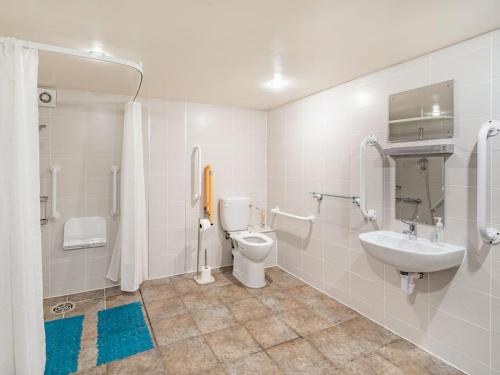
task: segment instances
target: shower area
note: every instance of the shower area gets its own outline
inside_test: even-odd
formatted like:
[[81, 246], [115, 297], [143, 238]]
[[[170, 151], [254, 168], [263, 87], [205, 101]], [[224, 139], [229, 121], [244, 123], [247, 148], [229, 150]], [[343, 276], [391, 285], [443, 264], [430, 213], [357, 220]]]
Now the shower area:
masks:
[[[40, 50], [38, 70], [38, 107], [40, 178], [40, 221], [42, 237], [43, 291], [44, 298], [63, 296], [76, 293], [99, 290], [118, 284], [107, 277], [110, 266], [122, 215], [121, 198], [122, 157], [127, 103], [134, 99], [139, 92], [142, 74], [132, 66], [106, 61], [95, 61], [91, 58], [83, 58]], [[143, 109], [141, 132], [143, 153], [147, 156], [148, 144], [147, 111]], [[143, 157], [144, 173], [147, 173], [148, 159]], [[129, 149], [126, 154], [133, 158], [135, 150]], [[82, 76], [78, 79], [74, 79], [76, 70]], [[147, 216], [145, 216], [144, 228], [147, 228]], [[146, 178], [140, 178], [144, 186]], [[113, 90], [122, 93], [113, 95]]]
[[[39, 110], [40, 142], [40, 184], [42, 221], [42, 240], [44, 297], [57, 296], [89, 290], [97, 289], [112, 285], [105, 277], [115, 242], [119, 219], [118, 212], [113, 212], [113, 170], [119, 169], [121, 162], [124, 104], [128, 98], [57, 88], [57, 104], [53, 107], [40, 106]], [[105, 219], [105, 232], [100, 227], [95, 234], [103, 239], [103, 246], [87, 247], [85, 243], [75, 248], [66, 250], [64, 244], [65, 237], [64, 226], [68, 220], [83, 217]], [[56, 183], [55, 197], [53, 188]]]

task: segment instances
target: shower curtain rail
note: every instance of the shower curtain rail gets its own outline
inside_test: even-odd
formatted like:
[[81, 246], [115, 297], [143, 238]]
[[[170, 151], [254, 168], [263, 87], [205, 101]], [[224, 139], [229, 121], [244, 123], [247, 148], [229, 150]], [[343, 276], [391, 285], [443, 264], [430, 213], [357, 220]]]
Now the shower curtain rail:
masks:
[[[141, 89], [143, 78], [143, 67], [142, 63], [138, 63], [125, 59], [108, 55], [107, 54], [95, 51], [84, 51], [68, 48], [47, 44], [29, 41], [25, 41], [16, 39], [24, 48], [34, 49], [83, 58], [111, 63], [132, 68], [136, 70], [140, 75], [139, 83], [133, 101], [135, 101]], [[0, 43], [8, 40], [12, 38], [0, 37]]]

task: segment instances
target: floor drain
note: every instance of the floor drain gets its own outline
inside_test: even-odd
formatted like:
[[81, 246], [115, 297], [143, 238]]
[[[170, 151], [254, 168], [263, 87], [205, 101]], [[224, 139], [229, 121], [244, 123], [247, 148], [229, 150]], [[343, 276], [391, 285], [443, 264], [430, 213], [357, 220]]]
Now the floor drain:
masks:
[[66, 313], [74, 309], [74, 304], [71, 302], [64, 302], [56, 305], [52, 308], [52, 312], [55, 314], [61, 314]]

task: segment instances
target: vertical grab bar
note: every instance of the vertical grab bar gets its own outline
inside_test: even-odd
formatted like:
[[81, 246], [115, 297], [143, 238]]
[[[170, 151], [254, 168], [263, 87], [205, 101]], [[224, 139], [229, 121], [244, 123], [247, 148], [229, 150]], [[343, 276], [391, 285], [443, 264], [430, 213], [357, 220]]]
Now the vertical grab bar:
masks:
[[479, 233], [483, 241], [489, 244], [495, 245], [500, 243], [500, 232], [492, 227], [487, 227], [487, 203], [488, 197], [487, 192], [488, 170], [488, 149], [487, 142], [488, 138], [500, 134], [500, 122], [495, 120], [489, 120], [483, 124], [478, 134], [477, 151], [477, 223]]
[[197, 154], [198, 158], [197, 157], [198, 166], [197, 164], [198, 172], [197, 174], [198, 180], [196, 184], [195, 179], [195, 170], [195, 165], [193, 165], [192, 175], [193, 181], [193, 189], [192, 198], [193, 202], [195, 202], [201, 197], [202, 181], [202, 153], [200, 145], [196, 144], [195, 144], [193, 148], [193, 155]]
[[51, 202], [51, 217], [54, 221], [55, 220], [59, 219], [61, 215], [60, 214], [57, 210], [57, 176], [60, 171], [61, 170], [59, 166], [55, 165], [50, 167], [51, 177], [52, 181], [51, 182], [52, 193]]
[[376, 211], [373, 209], [367, 209], [366, 206], [366, 146], [373, 146], [377, 144], [377, 139], [375, 135], [367, 136], [361, 143], [360, 148], [360, 190], [359, 205], [362, 213], [365, 218], [371, 221], [376, 220]]
[[118, 168], [117, 166], [113, 166], [111, 167], [112, 179], [112, 203], [111, 216], [115, 216], [118, 213], [117, 208], [117, 180]]

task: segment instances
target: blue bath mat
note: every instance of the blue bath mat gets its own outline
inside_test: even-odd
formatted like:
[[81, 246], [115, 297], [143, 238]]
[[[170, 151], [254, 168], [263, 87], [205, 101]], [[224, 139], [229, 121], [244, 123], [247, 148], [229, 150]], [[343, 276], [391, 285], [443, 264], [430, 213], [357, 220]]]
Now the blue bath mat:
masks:
[[78, 357], [80, 349], [80, 343], [82, 332], [84, 315], [45, 322], [46, 348], [46, 356], [45, 375], [65, 375], [77, 371], [78, 363]]
[[154, 347], [149, 330], [145, 322], [140, 302], [135, 302], [125, 305], [123, 305], [98, 312], [98, 338], [97, 345], [98, 351], [97, 366], [103, 364], [127, 357], [142, 352], [152, 349]]

